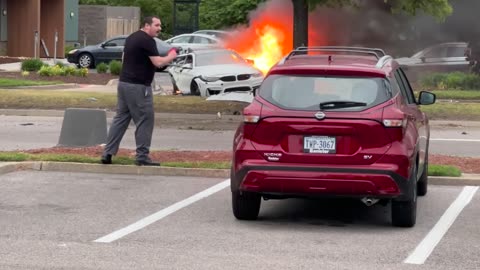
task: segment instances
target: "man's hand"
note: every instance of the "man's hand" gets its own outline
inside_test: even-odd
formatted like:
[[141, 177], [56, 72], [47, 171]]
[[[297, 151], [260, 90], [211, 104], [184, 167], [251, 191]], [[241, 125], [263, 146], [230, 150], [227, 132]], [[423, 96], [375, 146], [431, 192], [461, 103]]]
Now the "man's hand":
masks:
[[169, 51], [168, 56], [169, 57], [171, 57], [171, 60], [169, 61], [171, 61], [175, 58], [177, 57], [177, 53], [175, 48], [173, 48]]

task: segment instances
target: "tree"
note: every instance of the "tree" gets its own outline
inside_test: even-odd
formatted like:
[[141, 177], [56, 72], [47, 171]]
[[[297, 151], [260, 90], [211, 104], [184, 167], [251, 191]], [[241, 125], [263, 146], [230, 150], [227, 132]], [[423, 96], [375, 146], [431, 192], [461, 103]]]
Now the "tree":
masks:
[[264, 0], [202, 0], [200, 4], [200, 28], [205, 29], [219, 29], [231, 26], [248, 23], [248, 14], [257, 7], [259, 3], [266, 1]]

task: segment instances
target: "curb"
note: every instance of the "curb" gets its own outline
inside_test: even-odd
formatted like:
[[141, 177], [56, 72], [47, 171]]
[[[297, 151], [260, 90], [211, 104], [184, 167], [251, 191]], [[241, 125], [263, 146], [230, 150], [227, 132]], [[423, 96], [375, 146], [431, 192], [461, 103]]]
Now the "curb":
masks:
[[[226, 169], [212, 169], [190, 168], [160, 167], [141, 167], [133, 165], [113, 165], [91, 164], [80, 163], [58, 162], [5, 162], [0, 164], [0, 175], [18, 171], [29, 170], [46, 171], [84, 173], [117, 174], [140, 175], [154, 175], [177, 176], [207, 177], [218, 178], [230, 178], [230, 170]], [[460, 177], [449, 177], [429, 176], [429, 185], [467, 186], [480, 186], [480, 175], [476, 174], [464, 174]]]
[[63, 172], [86, 173], [115, 174], [144, 175], [186, 176], [198, 177], [229, 178], [230, 176], [230, 171], [226, 169], [213, 169], [191, 168], [159, 167], [150, 167], [130, 165], [112, 165], [92, 164], [80, 163], [58, 162], [7, 162], [3, 163], [0, 163], [0, 175], [17, 171], [29, 170]]

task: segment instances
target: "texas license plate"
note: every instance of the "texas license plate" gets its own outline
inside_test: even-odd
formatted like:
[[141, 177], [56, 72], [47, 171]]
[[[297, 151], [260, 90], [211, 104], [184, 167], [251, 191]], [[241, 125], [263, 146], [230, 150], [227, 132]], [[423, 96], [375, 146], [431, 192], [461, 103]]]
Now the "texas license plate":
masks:
[[336, 139], [335, 137], [325, 136], [305, 136], [304, 139], [304, 152], [307, 153], [326, 153], [330, 154], [332, 153], [336, 153]]

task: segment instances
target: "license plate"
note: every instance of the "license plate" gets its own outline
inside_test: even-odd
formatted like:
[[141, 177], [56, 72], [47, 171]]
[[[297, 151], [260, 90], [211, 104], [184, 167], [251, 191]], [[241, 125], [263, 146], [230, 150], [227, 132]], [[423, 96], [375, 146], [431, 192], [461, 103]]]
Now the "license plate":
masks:
[[307, 153], [326, 153], [330, 154], [332, 153], [336, 153], [336, 139], [335, 137], [323, 136], [307, 136], [305, 137], [304, 138], [304, 152]]

